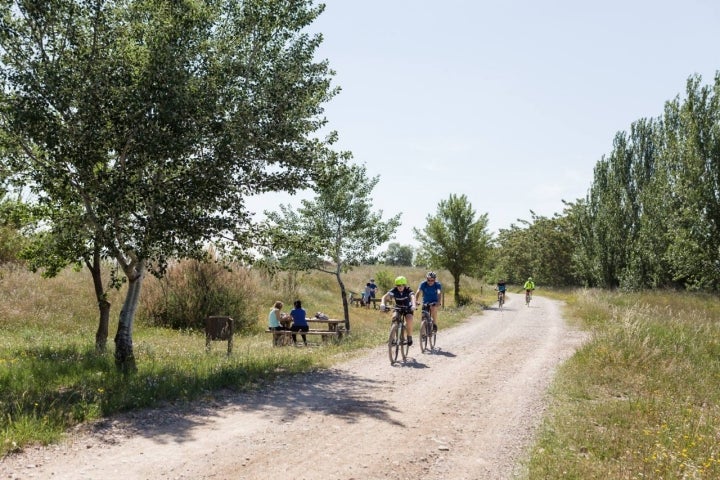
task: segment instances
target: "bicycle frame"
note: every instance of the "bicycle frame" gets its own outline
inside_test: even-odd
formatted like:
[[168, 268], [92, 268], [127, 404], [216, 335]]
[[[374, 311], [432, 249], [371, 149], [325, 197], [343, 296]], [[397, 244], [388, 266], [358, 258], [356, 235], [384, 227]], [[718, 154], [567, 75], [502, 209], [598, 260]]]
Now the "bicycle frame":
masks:
[[436, 302], [432, 302], [430, 303], [424, 303], [422, 307], [422, 319], [420, 329], [420, 338], [421, 352], [430, 351], [434, 350], [436, 339], [436, 332], [433, 328], [434, 323], [430, 313], [430, 308], [438, 303]]
[[388, 349], [390, 362], [392, 366], [398, 359], [398, 354], [401, 354], [404, 363], [406, 360], [409, 347], [407, 343], [407, 336], [406, 315], [413, 313], [410, 307], [405, 307], [395, 306], [394, 309], [395, 313], [390, 330], [388, 342]]

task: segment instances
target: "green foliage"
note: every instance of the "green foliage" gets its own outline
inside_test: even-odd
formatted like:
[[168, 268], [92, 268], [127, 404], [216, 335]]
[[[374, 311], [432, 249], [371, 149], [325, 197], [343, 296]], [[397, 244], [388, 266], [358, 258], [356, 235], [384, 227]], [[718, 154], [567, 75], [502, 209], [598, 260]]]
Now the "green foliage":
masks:
[[376, 272], [375, 277], [376, 282], [375, 282], [378, 286], [378, 292], [381, 296], [388, 291], [394, 287], [394, 276], [388, 271], [383, 269]]
[[494, 281], [504, 278], [508, 283], [521, 284], [531, 275], [539, 285], [566, 286], [577, 284], [573, 271], [572, 258], [575, 246], [572, 225], [568, 216], [556, 216], [551, 219], [537, 215], [531, 211], [532, 222], [522, 221], [526, 228], [513, 225], [508, 229], [500, 229], [497, 241], [499, 247], [495, 251], [497, 257], [491, 278]]
[[491, 238], [487, 230], [488, 219], [486, 214], [480, 215], [477, 219], [475, 212], [465, 195], [458, 196], [451, 194], [448, 200], [440, 200], [436, 215], [428, 215], [426, 227], [422, 231], [414, 229], [415, 236], [421, 245], [421, 256], [428, 259], [430, 268], [446, 268], [454, 278], [454, 292], [456, 305], [460, 304], [460, 279], [461, 275], [479, 276], [484, 269]]
[[146, 269], [161, 277], [172, 258], [202, 258], [205, 244], [215, 241], [218, 248], [242, 254], [255, 242], [250, 212], [245, 209], [245, 196], [268, 191], [292, 191], [305, 185], [315, 172], [341, 159], [331, 150], [334, 133], [321, 140], [317, 134], [324, 126], [323, 106], [337, 91], [329, 85], [332, 73], [327, 62], [314, 59], [322, 37], [304, 32], [324, 9], [309, 0], [286, 2], [246, 1], [190, 2], [142, 1], [98, 2], [68, 1], [39, 3], [5, 0], [0, 19], [0, 150], [14, 178], [30, 189], [43, 209], [48, 234], [55, 237], [36, 250], [37, 264], [59, 265], [80, 262], [96, 266], [101, 258], [114, 258], [128, 280], [129, 287], [116, 339], [124, 346], [121, 361], [132, 358], [132, 323]]
[[596, 165], [593, 183], [585, 201], [574, 206], [570, 219], [576, 232], [574, 264], [578, 276], [586, 284], [630, 290], [646, 288], [683, 286], [687, 288], [717, 291], [720, 287], [720, 250], [716, 247], [720, 234], [720, 113], [720, 74], [716, 74], [713, 86], [701, 86], [700, 76], [691, 77], [687, 83], [686, 96], [666, 103], [663, 116], [656, 120], [642, 119], [632, 124], [630, 134], [621, 132], [616, 135], [612, 152]]
[[169, 267], [166, 275], [151, 286], [150, 282], [146, 282], [146, 294], [141, 302], [140, 318], [145, 318], [151, 325], [181, 329], [203, 330], [205, 317], [216, 315], [232, 317], [235, 321], [234, 327], [236, 331], [246, 330], [254, 326], [259, 312], [259, 306], [255, 301], [258, 290], [257, 284], [243, 267], [234, 264], [231, 270], [217, 261], [211, 262], [201, 262], [194, 260], [188, 260]]
[[395, 242], [391, 242], [383, 256], [384, 260], [384, 263], [390, 266], [412, 266], [413, 262], [414, 248], [410, 245], [401, 245]]
[[[313, 269], [334, 275], [341, 290], [341, 298], [347, 298], [342, 274], [361, 262], [368, 254], [391, 237], [399, 224], [399, 214], [386, 221], [382, 219], [382, 211], [372, 211], [372, 191], [378, 182], [379, 177], [368, 177], [365, 166], [347, 164], [334, 167], [318, 174], [316, 196], [311, 200], [303, 200], [300, 208], [296, 211], [289, 206], [280, 205], [280, 212], [265, 212], [268, 218], [268, 229], [274, 241], [273, 249], [279, 260], [279, 266], [290, 269], [305, 270]], [[346, 326], [349, 330], [349, 305], [343, 301]]]
[[27, 205], [20, 201], [7, 198], [4, 190], [0, 187], [0, 264], [9, 262], [18, 263], [22, 263], [22, 252], [28, 243], [28, 239], [24, 233], [32, 222], [32, 215]]

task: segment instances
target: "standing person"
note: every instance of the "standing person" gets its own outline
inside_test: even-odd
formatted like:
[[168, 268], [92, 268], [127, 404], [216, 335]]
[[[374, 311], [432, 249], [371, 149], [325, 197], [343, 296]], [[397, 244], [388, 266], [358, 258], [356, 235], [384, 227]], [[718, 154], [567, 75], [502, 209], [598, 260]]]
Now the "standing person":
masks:
[[431, 271], [426, 274], [426, 280], [420, 283], [415, 295], [416, 300], [418, 305], [420, 305], [420, 301], [419, 297], [422, 296], [422, 303], [426, 304], [430, 304], [430, 313], [433, 323], [433, 331], [437, 331], [437, 320], [438, 304], [440, 304], [442, 296], [442, 287], [441, 283], [437, 281], [437, 276], [435, 272]]
[[[293, 320], [293, 323], [290, 329], [292, 332], [306, 332], [310, 329], [306, 320], [306, 311], [302, 307], [301, 300], [296, 300], [294, 303], [294, 309], [289, 312]], [[307, 346], [307, 339], [305, 333], [300, 333], [305, 346]], [[292, 340], [294, 345], [298, 344], [297, 343], [297, 339], [295, 334], [292, 334]]]
[[370, 288], [370, 297], [368, 298], [376, 298], [377, 286], [374, 282], [374, 278], [371, 278], [367, 286]]
[[535, 284], [532, 278], [533, 277], [528, 277], [528, 278], [524, 285], [524, 288], [526, 292], [526, 296], [532, 296], [532, 292], [535, 288]]
[[[386, 293], [381, 299], [381, 310], [385, 309], [385, 303], [388, 298], [393, 298], [397, 307], [407, 307], [409, 313], [406, 314], [406, 322], [408, 334], [408, 346], [412, 346], [412, 336], [413, 312], [415, 303], [414, 298], [414, 293], [407, 285], [407, 279], [403, 276], [398, 276], [395, 280], [395, 287]], [[393, 320], [397, 317], [397, 312], [395, 312], [393, 316]]]
[[369, 307], [370, 302], [373, 295], [373, 290], [369, 281], [366, 285], [363, 295], [363, 302], [364, 306]]

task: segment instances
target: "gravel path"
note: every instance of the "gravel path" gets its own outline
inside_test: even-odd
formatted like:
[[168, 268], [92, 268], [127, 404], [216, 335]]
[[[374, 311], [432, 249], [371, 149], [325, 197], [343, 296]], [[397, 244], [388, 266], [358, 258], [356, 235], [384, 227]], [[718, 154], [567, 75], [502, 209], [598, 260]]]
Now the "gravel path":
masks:
[[[442, 311], [436, 352], [422, 355], [417, 344], [411, 348], [408, 363], [390, 366], [386, 348], [376, 348], [365, 355], [325, 371], [300, 376], [277, 383], [264, 391], [236, 395], [188, 410], [167, 409], [139, 412], [100, 422], [91, 432], [77, 433], [60, 445], [31, 449], [0, 461], [0, 479], [258, 479], [267, 480], [310, 479], [367, 480], [513, 479], [522, 472], [525, 455], [545, 410], [545, 394], [557, 365], [569, 357], [584, 340], [584, 334], [569, 327], [561, 317], [560, 303], [537, 296], [527, 308], [521, 295], [509, 294], [504, 310], [490, 309], [452, 329], [442, 329]], [[433, 412], [430, 421], [424, 423], [422, 413]]]

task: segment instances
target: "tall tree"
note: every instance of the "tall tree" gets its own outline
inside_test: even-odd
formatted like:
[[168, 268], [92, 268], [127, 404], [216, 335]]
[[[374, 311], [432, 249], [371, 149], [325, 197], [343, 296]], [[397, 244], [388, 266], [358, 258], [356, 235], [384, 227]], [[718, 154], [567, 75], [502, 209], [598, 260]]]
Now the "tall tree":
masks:
[[295, 190], [324, 162], [337, 160], [329, 148], [335, 136], [319, 139], [317, 133], [325, 124], [322, 105], [334, 95], [328, 62], [313, 59], [322, 36], [303, 32], [324, 9], [310, 0], [248, 1], [220, 0], [208, 2], [157, 0], [0, 0], [0, 129], [9, 167], [23, 175], [23, 182], [52, 213], [48, 218], [62, 229], [63, 237], [49, 243], [68, 261], [92, 259], [95, 254], [115, 259], [129, 283], [115, 338], [115, 363], [124, 371], [135, 370], [131, 328], [145, 273], [163, 274], [169, 257], [203, 257], [203, 246], [212, 241], [220, 248], [238, 246], [241, 250], [252, 242], [250, 214], [244, 204], [245, 195], [274, 190]]
[[664, 113], [664, 137], [666, 148], [663, 157], [663, 164], [668, 168], [669, 176], [667, 202], [671, 207], [671, 228], [667, 231], [671, 241], [666, 254], [673, 270], [673, 278], [681, 281], [689, 287], [716, 290], [720, 289], [720, 250], [717, 245], [717, 240], [720, 236], [720, 73], [716, 73], [713, 86], [702, 86], [700, 76], [691, 77], [687, 82], [686, 97], [681, 103], [678, 99], [667, 103]]
[[384, 255], [384, 260], [387, 265], [396, 266], [412, 266], [414, 253], [412, 245], [402, 245], [396, 242], [388, 243], [388, 247]]
[[285, 267], [297, 270], [316, 270], [334, 275], [340, 288], [346, 330], [350, 330], [349, 308], [346, 289], [341, 275], [365, 258], [376, 248], [390, 239], [400, 224], [399, 214], [386, 221], [382, 219], [382, 210], [372, 211], [372, 192], [380, 177], [367, 177], [366, 167], [358, 165], [341, 166], [330, 170], [317, 180], [316, 197], [311, 200], [303, 200], [297, 211], [288, 205], [280, 205], [280, 212], [266, 212], [271, 230], [276, 241], [273, 251], [284, 260]]
[[423, 230], [413, 228], [415, 237], [421, 244], [421, 249], [429, 260], [430, 266], [436, 268], [446, 268], [454, 278], [454, 298], [457, 305], [461, 304], [460, 285], [461, 274], [472, 275], [481, 272], [490, 245], [491, 237], [487, 230], [488, 219], [486, 214], [477, 216], [466, 196], [451, 194], [448, 199], [439, 201], [436, 215], [428, 215], [427, 224]]

